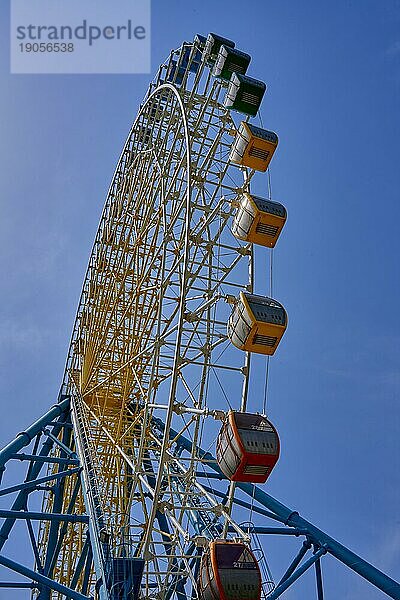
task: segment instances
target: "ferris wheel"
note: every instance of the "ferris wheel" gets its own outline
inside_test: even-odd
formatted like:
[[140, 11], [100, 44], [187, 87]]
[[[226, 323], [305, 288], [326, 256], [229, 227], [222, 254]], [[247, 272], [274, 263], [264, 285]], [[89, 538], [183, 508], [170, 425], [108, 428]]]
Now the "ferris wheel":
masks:
[[[276, 134], [233, 120], [230, 104], [248, 115], [256, 114], [266, 85], [245, 75], [251, 56], [235, 50], [231, 41], [212, 35], [206, 40], [198, 36], [193, 44], [183, 44], [161, 68], [136, 118], [117, 168], [94, 247], [83, 292], [67, 368], [66, 385], [71, 396], [78, 446], [91, 478], [86, 487], [96, 492], [91, 497], [98, 539], [103, 537], [113, 557], [111, 569], [128, 568], [140, 571], [144, 597], [160, 597], [160, 591], [167, 589], [169, 597], [189, 586], [197, 598], [209, 592], [197, 588], [201, 555], [214, 539], [232, 549], [250, 565], [250, 578], [257, 579], [254, 591], [259, 596], [258, 564], [250, 559], [250, 530], [238, 524], [233, 513], [234, 481], [264, 481], [278, 455], [278, 434], [265, 418], [246, 414], [250, 359], [248, 348], [272, 354], [285, 327], [286, 315], [279, 302], [253, 295], [252, 236], [258, 236], [266, 246], [274, 245], [284, 221], [284, 207], [267, 199], [254, 198], [249, 194], [253, 163], [265, 170], [277, 144]], [[221, 469], [232, 474], [232, 483], [221, 487], [227, 504], [202, 484], [209, 477], [207, 459], [198, 458], [198, 447], [209, 446], [216, 428], [222, 426], [218, 448]], [[104, 572], [103, 581], [116, 578]], [[232, 351], [232, 342], [244, 350]], [[126, 559], [135, 550], [131, 566]]]
[[[328, 552], [394, 598], [400, 598], [400, 586], [263, 491], [259, 484], [264, 484], [277, 464], [280, 446], [278, 432], [268, 418], [262, 401], [251, 394], [251, 354], [256, 353], [271, 357], [277, 349], [287, 326], [287, 312], [278, 300], [255, 293], [254, 247], [259, 246], [267, 253], [275, 246], [286, 221], [286, 207], [269, 197], [255, 196], [250, 187], [254, 172], [266, 172], [278, 144], [277, 134], [249, 121], [258, 111], [267, 86], [247, 73], [252, 59], [229, 40], [212, 33], [174, 49], [152, 82], [131, 129], [113, 177], [87, 269], [58, 404], [0, 453], [1, 468], [11, 459], [29, 460], [27, 483], [22, 484], [0, 531], [0, 548], [5, 544], [17, 518], [26, 518], [36, 566], [32, 570], [0, 555], [0, 564], [28, 578], [34, 599], [95, 597], [104, 600], [223, 600], [277, 598], [309, 568], [315, 567], [318, 600], [323, 598], [321, 559]], [[268, 534], [302, 536], [303, 545], [288, 567], [274, 580], [262, 538]], [[28, 501], [33, 491], [43, 494], [35, 532]], [[33, 449], [29, 459], [19, 451], [32, 441]], [[260, 517], [274, 520], [275, 526], [260, 525]], [[47, 474], [39, 475], [47, 463]]]

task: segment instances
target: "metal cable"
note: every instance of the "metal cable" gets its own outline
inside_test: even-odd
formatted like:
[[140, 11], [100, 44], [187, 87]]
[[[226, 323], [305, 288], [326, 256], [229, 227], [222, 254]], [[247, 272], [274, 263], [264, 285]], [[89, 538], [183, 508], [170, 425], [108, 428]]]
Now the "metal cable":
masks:
[[[267, 412], [268, 390], [269, 376], [270, 360], [270, 356], [267, 356], [266, 361], [265, 375], [264, 390], [263, 409], [263, 413], [265, 416]], [[269, 297], [273, 298], [273, 249], [271, 249], [269, 255]], [[268, 168], [268, 198], [271, 199], [272, 197], [271, 174], [269, 166]]]

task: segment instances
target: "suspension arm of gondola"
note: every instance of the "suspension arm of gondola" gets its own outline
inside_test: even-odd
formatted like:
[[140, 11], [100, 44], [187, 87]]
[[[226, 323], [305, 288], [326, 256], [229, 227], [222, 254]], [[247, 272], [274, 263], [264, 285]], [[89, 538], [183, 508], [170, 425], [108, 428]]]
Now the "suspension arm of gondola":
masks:
[[[188, 407], [186, 407], [182, 404], [178, 404], [174, 403], [174, 411], [178, 414], [184, 413], [200, 415], [208, 415], [208, 409], [199, 409]], [[167, 410], [169, 406], [161, 404], [149, 403], [148, 408], [160, 410]]]

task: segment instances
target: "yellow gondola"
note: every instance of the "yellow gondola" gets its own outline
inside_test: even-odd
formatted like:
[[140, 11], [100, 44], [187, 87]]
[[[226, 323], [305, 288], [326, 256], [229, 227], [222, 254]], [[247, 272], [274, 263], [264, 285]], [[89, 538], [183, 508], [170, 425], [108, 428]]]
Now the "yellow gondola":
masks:
[[246, 292], [241, 292], [228, 322], [228, 336], [231, 342], [239, 349], [246, 351], [269, 355], [273, 355], [287, 327], [287, 315], [283, 306], [275, 300], [267, 297], [250, 294]]
[[236, 164], [242, 165], [258, 171], [265, 172], [269, 165], [273, 155], [278, 145], [278, 137], [276, 133], [266, 130], [243, 121], [241, 123], [233, 144], [230, 155], [230, 161]]
[[247, 193], [243, 193], [239, 198], [239, 206], [232, 225], [232, 232], [238, 239], [249, 242], [272, 248], [275, 246], [287, 218], [287, 212], [285, 208], [282, 204]]

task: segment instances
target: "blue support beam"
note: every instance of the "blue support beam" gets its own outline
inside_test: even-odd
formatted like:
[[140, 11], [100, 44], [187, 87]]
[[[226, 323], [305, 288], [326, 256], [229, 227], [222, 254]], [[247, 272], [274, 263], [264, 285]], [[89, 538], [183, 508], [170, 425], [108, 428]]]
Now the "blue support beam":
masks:
[[[289, 527], [284, 528], [259, 526], [254, 526], [250, 528], [249, 533], [260, 534], [275, 534], [293, 536], [297, 537], [300, 536], [304, 536], [308, 535], [308, 531], [306, 529], [302, 529]], [[228, 532], [234, 533], [236, 530], [232, 526], [228, 526]]]
[[[62, 525], [58, 535], [57, 543], [55, 548], [53, 554], [47, 573], [48, 575], [52, 574], [56, 564], [57, 558], [61, 550], [62, 544], [63, 541], [68, 529], [68, 524], [67, 519], [63, 519]], [[73, 515], [73, 513], [78, 495], [80, 488], [80, 478], [77, 478], [74, 488], [72, 492], [68, 506], [66, 512], [66, 517], [70, 516], [75, 517], [79, 515]], [[84, 515], [86, 518], [86, 524], [89, 521], [88, 516]]]
[[[282, 523], [285, 523], [285, 520], [279, 517], [270, 511], [269, 511], [264, 508], [259, 507], [253, 504], [248, 503], [235, 497], [234, 496], [233, 502], [237, 505], [248, 509], [252, 511]], [[226, 494], [212, 488], [203, 484], [202, 486], [206, 491], [215, 495], [221, 498], [226, 498]]]
[[[307, 530], [309, 538], [319, 547], [324, 547], [327, 552], [389, 596], [396, 600], [400, 600], [400, 584], [392, 579], [330, 536], [299, 515], [297, 511], [292, 510], [253, 484], [237, 482], [236, 486], [256, 501], [274, 514], [287, 525], [295, 528]], [[192, 449], [192, 442], [184, 436], [170, 428], [169, 439], [174, 439], [178, 445], [191, 453]], [[197, 446], [197, 456], [208, 463], [210, 468], [218, 473], [223, 474], [213, 456]], [[153, 417], [153, 423], [159, 430], [164, 431], [166, 425], [159, 419]], [[271, 595], [268, 600], [273, 600]]]
[[90, 600], [89, 597], [67, 587], [41, 574], [36, 572], [29, 568], [1, 555], [0, 556], [0, 565], [1, 565], [30, 579], [39, 583], [40, 587], [44, 587], [58, 592], [62, 594], [67, 598], [73, 600]]
[[[62, 494], [64, 478], [73, 475], [80, 475], [82, 468], [78, 467], [64, 470], [38, 479], [41, 468], [47, 463], [57, 464], [61, 468], [70, 465], [79, 465], [78, 457], [67, 447], [71, 439], [72, 429], [71, 423], [64, 423], [64, 415], [69, 408], [70, 398], [63, 398], [60, 403], [54, 406], [42, 417], [20, 434], [0, 452], [0, 475], [4, 472], [6, 463], [9, 459], [30, 461], [29, 468], [25, 482], [2, 490], [1, 495], [19, 492], [11, 510], [0, 510], [0, 518], [5, 519], [0, 531], [0, 548], [4, 544], [16, 520], [23, 519], [27, 521], [28, 531], [32, 535], [32, 529], [31, 520], [47, 520], [52, 523], [51, 528], [54, 534], [51, 538], [54, 544], [59, 524], [63, 523], [64, 530], [69, 522], [88, 524], [89, 518], [85, 515], [72, 515], [73, 507], [67, 509], [67, 515], [56, 510], [52, 513], [33, 512], [27, 510], [27, 500], [29, 493], [38, 488], [42, 484], [49, 482], [55, 483], [60, 498]], [[60, 593], [63, 597], [75, 600], [87, 600], [88, 596], [55, 581], [51, 577], [51, 571], [45, 574], [43, 567], [38, 563], [37, 572], [4, 556], [0, 556], [0, 564], [32, 580], [37, 583], [28, 583], [2, 582], [0, 587], [31, 588], [37, 588], [40, 592], [40, 596], [50, 597], [50, 590], [54, 590]], [[66, 457], [48, 457], [54, 444], [58, 445]], [[35, 439], [34, 447], [31, 454], [19, 454], [20, 450], [29, 444]], [[87, 548], [81, 562], [86, 563], [90, 573], [91, 554]], [[47, 437], [39, 454], [37, 454], [40, 436], [43, 432]], [[55, 557], [48, 551], [46, 560], [45, 570]], [[57, 436], [63, 431], [62, 442]], [[38, 556], [33, 547], [37, 563]], [[87, 593], [88, 579], [85, 586]]]
[[318, 545], [326, 547], [327, 552], [382, 591], [396, 600], [400, 600], [400, 584], [389, 577], [327, 534], [299, 515], [299, 513], [290, 509], [266, 493], [262, 490], [251, 484], [241, 483], [237, 483], [237, 486], [257, 501], [286, 520], [286, 524], [293, 527], [297, 527], [301, 529], [307, 529], [309, 535]]
[[0, 582], [0, 588], [21, 589], [33, 589], [37, 587], [38, 586], [34, 583], [26, 582], [28, 583], [16, 582]]
[[[0, 530], [0, 549], [4, 546], [15, 523], [15, 519], [9, 518], [3, 524]], [[18, 510], [25, 509], [27, 500], [29, 493], [29, 489], [21, 489], [18, 494], [12, 505], [12, 510]], [[36, 462], [31, 462], [26, 479], [27, 482], [36, 481], [44, 463], [34, 461]], [[42, 448], [38, 456], [41, 458], [48, 457], [53, 446], [53, 441], [48, 438], [43, 444]], [[62, 421], [59, 420], [53, 427], [53, 432], [56, 436], [60, 432], [64, 425]], [[5, 448], [9, 448], [8, 452], [11, 454], [21, 449], [19, 445], [16, 447], [14, 446], [10, 448], [10, 444]], [[69, 398], [63, 398], [63, 402], [66, 401], [61, 408], [67, 411], [69, 406]], [[49, 417], [49, 413], [45, 413], [47, 414], [39, 420], [45, 426]], [[59, 419], [63, 416], [64, 412], [59, 415]], [[3, 449], [3, 461], [5, 455]], [[37, 444], [35, 444], [35, 453], [36, 449]]]
[[[308, 548], [303, 548], [291, 565], [278, 586], [270, 596], [268, 600], [274, 600], [305, 572], [311, 566], [315, 564], [318, 596], [319, 600], [323, 600], [322, 578], [320, 562], [320, 558], [326, 551], [382, 591], [396, 600], [400, 600], [400, 584], [395, 581], [299, 515], [298, 511], [293, 511], [262, 490], [252, 484], [237, 482], [237, 487], [263, 507], [256, 511], [284, 523], [290, 529], [261, 527], [257, 527], [257, 533], [272, 533], [298, 535], [306, 535], [318, 549], [312, 557], [296, 569]], [[13, 510], [0, 512], [0, 517], [7, 519], [0, 532], [0, 549], [4, 543], [12, 526], [16, 519], [47, 519], [57, 522], [63, 521], [88, 522], [88, 517], [81, 515], [65, 515], [58, 513], [46, 514], [23, 511], [27, 496], [30, 489], [44, 482], [65, 477], [77, 473], [81, 469], [72, 469], [47, 477], [36, 479], [43, 464], [49, 460], [48, 455], [58, 433], [63, 428], [63, 422], [53, 422], [69, 408], [70, 398], [64, 398], [60, 403], [52, 407], [47, 413], [0, 451], [0, 478], [9, 459], [30, 460], [29, 482], [4, 490], [1, 494], [19, 491], [19, 495], [13, 505]], [[51, 579], [1, 555], [0, 564], [37, 582], [39, 588], [53, 589], [74, 600], [87, 600], [86, 596], [56, 582]], [[19, 451], [28, 444], [49, 425], [55, 427], [39, 455], [17, 455]], [[200, 448], [196, 448], [198, 456], [214, 470], [216, 479], [226, 479], [218, 466], [214, 457]], [[191, 452], [192, 442], [171, 429], [170, 438], [174, 438], [178, 445]], [[90, 546], [86, 559], [85, 573], [87, 578], [89, 574], [92, 555]], [[154, 418], [154, 423], [162, 432], [165, 428], [161, 420]], [[33, 584], [11, 584], [16, 586], [37, 587]], [[71, 459], [57, 460], [60, 465]], [[239, 505], [248, 505], [244, 501], [236, 500]], [[8, 582], [0, 582], [0, 587], [5, 587]], [[76, 465], [76, 455], [71, 460]], [[70, 450], [65, 444], [65, 451]]]
[[[52, 434], [50, 430], [46, 428], [42, 431], [46, 436], [52, 439], [56, 445], [58, 445], [68, 458], [77, 458], [76, 453], [63, 442], [58, 439], [57, 437]], [[70, 428], [64, 428], [64, 433], [68, 433], [70, 434], [71, 432]], [[68, 436], [71, 437], [70, 435]]]
[[65, 514], [57, 513], [47, 513], [27, 511], [6, 510], [0, 509], [0, 518], [8, 518], [19, 519], [28, 520], [26, 519], [35, 520], [41, 520], [56, 521], [60, 522], [61, 521], [75, 523], [83, 523], [88, 524], [90, 518], [86, 515]]
[[272, 593], [268, 596], [268, 600], [275, 600], [302, 575], [313, 565], [319, 560], [322, 555], [326, 553], [326, 547], [321, 547], [315, 554], [306, 561], [289, 577], [275, 588]]
[[28, 533], [30, 538], [31, 544], [35, 559], [36, 565], [36, 569], [37, 569], [39, 573], [43, 573], [43, 567], [39, 552], [39, 551], [33, 528], [32, 523], [30, 519], [27, 519], [26, 523], [27, 525]]
[[318, 600], [324, 600], [323, 585], [322, 575], [321, 562], [320, 560], [317, 560], [315, 564], [316, 578], [317, 594]]
[[75, 458], [46, 457], [38, 456], [40, 455], [21, 453], [15, 453], [10, 456], [9, 459], [14, 459], [22, 461], [26, 461], [46, 463], [57, 464], [67, 464], [77, 466], [80, 464], [79, 459]]
[[0, 451], [0, 480], [5, 469], [5, 465], [12, 455], [29, 445], [36, 435], [42, 432], [45, 427], [55, 418], [59, 417], [62, 413], [68, 409], [70, 401], [69, 398], [66, 398], [59, 403], [55, 405], [44, 415], [24, 431], [17, 434], [16, 438], [1, 450]]
[[84, 571], [82, 587], [82, 593], [85, 594], [88, 592], [89, 587], [90, 583], [90, 579], [93, 561], [93, 553], [91, 544], [89, 544]]
[[85, 564], [86, 562], [90, 544], [90, 537], [88, 533], [85, 541], [77, 564], [75, 570], [71, 583], [71, 589], [75, 589], [77, 585]]
[[[43, 567], [45, 576], [52, 578], [54, 566], [56, 558], [59, 530], [60, 532], [60, 521], [52, 520], [50, 523], [46, 547], [46, 553]], [[69, 446], [72, 439], [72, 430], [69, 428], [62, 428], [61, 440], [47, 429], [43, 432], [60, 448], [62, 453], [64, 452], [67, 457], [72, 457], [76, 458], [76, 454], [72, 452]], [[58, 514], [62, 512], [63, 504], [65, 478], [63, 477], [58, 479], [56, 484], [53, 488], [53, 493], [52, 512]], [[38, 600], [50, 600], [51, 596], [49, 588], [43, 588], [38, 596]], [[67, 422], [71, 418], [68, 416]], [[62, 527], [66, 527], [65, 522]], [[71, 511], [67, 510], [67, 513]]]
[[311, 543], [307, 540], [303, 542], [303, 544], [300, 550], [291, 563], [282, 577], [278, 584], [278, 586], [280, 585], [289, 578], [298, 566], [304, 557], [307, 552], [311, 547]]
[[6, 488], [0, 491], [0, 497], [18, 491], [25, 491], [47, 482], [52, 481], [56, 481], [64, 478], [64, 477], [73, 475], [81, 472], [81, 467], [75, 467], [75, 468], [67, 470], [37, 479], [32, 480], [24, 483]]

